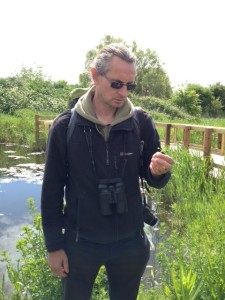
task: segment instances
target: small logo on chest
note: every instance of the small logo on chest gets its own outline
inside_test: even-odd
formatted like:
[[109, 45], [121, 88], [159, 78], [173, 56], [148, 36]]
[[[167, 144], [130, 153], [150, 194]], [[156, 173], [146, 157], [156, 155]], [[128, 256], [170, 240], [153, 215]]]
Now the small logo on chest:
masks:
[[120, 156], [129, 156], [134, 154], [131, 152], [120, 152]]

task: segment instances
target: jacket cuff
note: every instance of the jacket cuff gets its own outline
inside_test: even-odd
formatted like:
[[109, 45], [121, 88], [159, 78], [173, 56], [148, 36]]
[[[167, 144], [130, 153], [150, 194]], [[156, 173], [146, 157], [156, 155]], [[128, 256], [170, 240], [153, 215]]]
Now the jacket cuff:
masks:
[[168, 182], [171, 176], [171, 172], [168, 172], [160, 176], [155, 177], [155, 176], [152, 175], [150, 169], [148, 171], [148, 177], [147, 181], [149, 185], [155, 188], [158, 188], [159, 189], [164, 187]]
[[60, 240], [52, 242], [54, 241], [46, 241], [45, 239], [45, 243], [47, 251], [48, 252], [53, 252], [59, 250], [64, 249], [64, 240], [63, 238]]

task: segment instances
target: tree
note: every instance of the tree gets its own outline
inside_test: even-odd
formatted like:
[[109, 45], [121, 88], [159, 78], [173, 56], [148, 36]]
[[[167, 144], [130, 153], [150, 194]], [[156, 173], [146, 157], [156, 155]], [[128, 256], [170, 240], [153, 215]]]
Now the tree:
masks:
[[200, 117], [201, 113], [201, 107], [198, 94], [193, 90], [187, 90], [189, 89], [184, 90], [180, 89], [173, 93], [172, 102], [179, 107], [183, 108], [187, 112], [193, 116], [198, 117]]
[[[219, 89], [221, 88], [217, 86], [211, 87], [204, 87], [200, 85], [196, 84], [188, 84], [186, 89], [190, 91], [195, 91], [198, 95], [203, 114], [212, 117], [217, 117], [215, 116], [221, 115], [221, 111], [223, 110], [223, 104], [221, 100], [220, 96], [223, 97], [222, 93], [223, 89]], [[224, 98], [225, 96], [225, 87], [224, 89]], [[225, 102], [225, 97], [224, 100]]]
[[200, 86], [202, 85], [194, 84], [188, 84], [187, 86], [187, 90], [191, 91], [195, 91], [198, 95], [201, 107], [202, 107], [202, 111], [203, 113], [207, 113], [207, 111], [211, 105], [211, 104], [214, 99], [213, 95], [210, 89], [211, 88]]
[[136, 77], [137, 87], [135, 93], [142, 96], [146, 96], [148, 95], [164, 99], [169, 99], [172, 93], [172, 89], [170, 84], [169, 79], [160, 62], [156, 52], [152, 51], [149, 49], [144, 50], [138, 49], [136, 44], [137, 43], [133, 42], [132, 48], [137, 58], [137, 79]]
[[137, 87], [135, 90], [135, 94], [142, 96], [146, 96], [148, 95], [167, 99], [171, 96], [172, 90], [170, 84], [169, 79], [166, 73], [162, 67], [157, 54], [149, 49], [144, 50], [138, 49], [136, 42], [133, 42], [131, 46], [130, 46], [124, 41], [120, 38], [114, 38], [108, 35], [107, 34], [96, 48], [89, 51], [86, 56], [85, 67], [85, 71], [79, 75], [79, 85], [85, 87], [86, 87], [90, 84], [89, 69], [94, 58], [100, 49], [113, 42], [118, 42], [122, 43], [133, 51], [137, 58], [137, 75], [136, 79]]
[[220, 99], [222, 105], [222, 109], [225, 113], [225, 86], [224, 86], [220, 83], [219, 82], [215, 84], [210, 86], [210, 88], [213, 94], [216, 99]]
[[210, 117], [217, 117], [221, 115], [222, 115], [223, 107], [223, 106], [219, 97], [214, 99], [213, 99], [211, 103], [211, 105], [208, 109], [208, 113]]

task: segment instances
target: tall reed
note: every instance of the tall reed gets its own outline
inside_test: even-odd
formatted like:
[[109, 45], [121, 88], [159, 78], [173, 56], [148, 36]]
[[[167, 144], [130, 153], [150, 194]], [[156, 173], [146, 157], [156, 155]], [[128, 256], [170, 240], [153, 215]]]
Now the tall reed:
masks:
[[[225, 299], [225, 254], [224, 250], [225, 242], [225, 229], [224, 225], [225, 213], [225, 188], [224, 171], [216, 178], [207, 174], [208, 167], [204, 160], [198, 155], [191, 155], [181, 148], [173, 151], [169, 151], [176, 161], [170, 183], [165, 187], [163, 191], [159, 191], [161, 200], [165, 200], [170, 209], [172, 217], [167, 222], [168, 227], [164, 227], [164, 237], [163, 241], [159, 246], [159, 252], [157, 261], [160, 266], [161, 286], [164, 290], [165, 299], [175, 299], [190, 300], [194, 299], [203, 300], [221, 300]], [[187, 293], [187, 280], [189, 280], [189, 293], [184, 294], [185, 287]]]

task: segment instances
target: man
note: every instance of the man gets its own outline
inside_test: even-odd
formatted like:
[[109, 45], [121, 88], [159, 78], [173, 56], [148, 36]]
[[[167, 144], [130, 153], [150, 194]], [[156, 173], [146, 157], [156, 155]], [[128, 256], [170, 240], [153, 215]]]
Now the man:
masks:
[[[142, 203], [139, 185], [140, 153], [141, 144], [139, 131], [134, 121], [134, 107], [128, 98], [129, 93], [135, 88], [136, 66], [135, 57], [127, 48], [120, 44], [112, 44], [105, 47], [96, 57], [90, 70], [92, 81], [92, 86], [79, 100], [75, 107], [77, 118], [73, 133], [69, 142], [66, 142], [67, 128], [72, 112], [65, 112], [56, 119], [51, 129], [48, 142], [47, 157], [42, 192], [42, 213], [43, 227], [48, 255], [48, 263], [54, 275], [62, 278], [64, 300], [90, 300], [92, 288], [100, 267], [104, 264], [108, 277], [110, 300], [136, 300], [141, 278], [149, 258], [150, 252], [149, 243], [143, 230], [144, 225]], [[141, 134], [144, 138], [143, 163], [143, 176], [151, 187], [161, 188], [168, 182], [173, 162], [172, 158], [159, 152], [160, 146], [159, 136], [149, 115], [143, 112], [145, 127]]]

